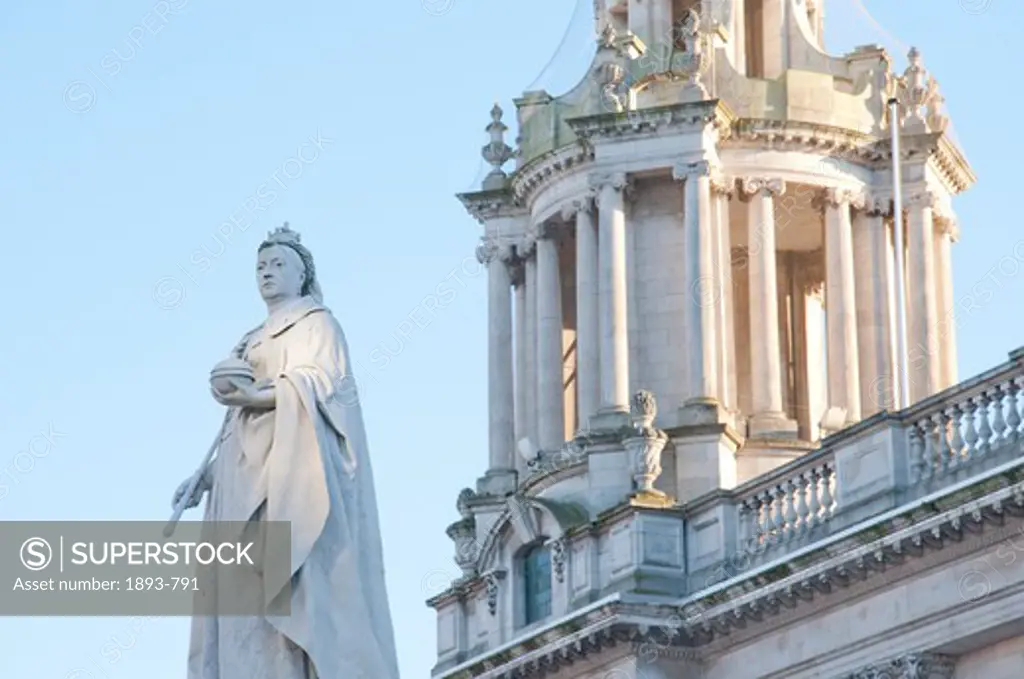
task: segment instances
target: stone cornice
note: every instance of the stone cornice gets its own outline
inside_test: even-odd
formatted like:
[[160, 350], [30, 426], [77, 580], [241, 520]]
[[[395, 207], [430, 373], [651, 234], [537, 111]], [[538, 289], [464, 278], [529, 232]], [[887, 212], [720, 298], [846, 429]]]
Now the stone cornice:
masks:
[[703, 101], [652, 107], [620, 113], [604, 113], [567, 119], [566, 122], [581, 140], [591, 143], [678, 129], [682, 130], [712, 126], [724, 137], [729, 135], [735, 117], [727, 105], [717, 98]]
[[484, 224], [489, 220], [502, 217], [517, 216], [525, 214], [525, 210], [519, 205], [513, 193], [507, 188], [502, 188], [457, 194], [458, 198], [466, 208], [470, 215], [474, 217], [479, 223]]
[[764, 119], [741, 119], [735, 123], [733, 135], [721, 144], [722, 148], [748, 148], [811, 152], [822, 154], [841, 160], [846, 160], [860, 164], [868, 164], [882, 160], [885, 156], [882, 150], [875, 147], [877, 140], [872, 136], [844, 128], [805, 122]]
[[[904, 162], [918, 160], [922, 155], [932, 160], [941, 177], [953, 188], [953, 193], [960, 193], [974, 184], [977, 179], [962, 153], [943, 132], [930, 133], [904, 136], [901, 140], [900, 152]], [[887, 138], [879, 144], [884, 151], [885, 164], [891, 163], [891, 145]]]
[[[735, 148], [770, 149], [784, 151], [814, 152], [876, 169], [884, 169], [891, 164], [891, 141], [845, 128], [803, 122], [762, 119], [742, 119], [734, 122], [734, 132], [719, 143], [722, 149]], [[901, 155], [904, 161], [915, 161], [923, 156], [934, 160], [935, 168], [956, 194], [964, 191], [976, 182], [976, 177], [960, 150], [942, 132], [906, 136], [901, 140]]]
[[542, 186], [555, 180], [580, 166], [592, 162], [594, 157], [593, 149], [582, 143], [577, 141], [538, 156], [516, 170], [510, 181], [511, 190], [518, 204], [525, 204], [534, 193]]

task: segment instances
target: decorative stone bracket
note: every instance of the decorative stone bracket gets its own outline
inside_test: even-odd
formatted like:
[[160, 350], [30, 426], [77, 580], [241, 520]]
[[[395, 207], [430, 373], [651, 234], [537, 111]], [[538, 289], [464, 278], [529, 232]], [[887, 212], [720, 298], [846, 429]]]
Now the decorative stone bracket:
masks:
[[489, 612], [493, 617], [497, 612], [498, 597], [500, 590], [500, 583], [505, 579], [506, 571], [502, 569], [497, 569], [484, 574], [483, 578], [486, 590], [487, 602]]
[[852, 674], [843, 676], [842, 679], [953, 679], [956, 664], [951, 657], [932, 653], [912, 653], [888, 661], [863, 668]]
[[547, 542], [550, 550], [554, 576], [558, 583], [563, 583], [565, 579], [566, 553], [566, 541], [564, 536]]

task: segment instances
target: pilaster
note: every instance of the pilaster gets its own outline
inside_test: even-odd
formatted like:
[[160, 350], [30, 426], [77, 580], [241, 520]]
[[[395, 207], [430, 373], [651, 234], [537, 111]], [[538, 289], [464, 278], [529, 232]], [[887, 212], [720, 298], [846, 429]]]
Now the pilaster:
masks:
[[561, 237], [560, 228], [550, 223], [540, 224], [537, 230], [536, 258], [537, 262], [537, 361], [536, 376], [537, 380], [538, 444], [541, 450], [552, 451], [560, 448], [565, 437], [563, 386], [563, 323], [561, 299], [562, 295], [558, 245]]
[[957, 239], [959, 231], [956, 219], [953, 215], [937, 215], [935, 219], [935, 268], [937, 300], [938, 330], [937, 335], [941, 367], [940, 389], [944, 389], [958, 383], [956, 326], [951, 253], [952, 243]]
[[934, 209], [936, 205], [936, 197], [930, 190], [920, 189], [907, 194], [906, 203], [908, 215], [907, 232], [907, 273], [908, 293], [907, 297], [908, 355], [910, 402], [915, 403], [937, 392], [941, 383], [941, 364], [938, 339], [939, 322], [937, 299], [937, 281], [935, 271], [935, 244]]

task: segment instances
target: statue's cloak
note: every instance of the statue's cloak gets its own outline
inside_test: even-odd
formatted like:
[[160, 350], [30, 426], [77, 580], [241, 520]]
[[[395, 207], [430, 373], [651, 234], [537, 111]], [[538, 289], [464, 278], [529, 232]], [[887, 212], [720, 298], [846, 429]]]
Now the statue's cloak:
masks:
[[[253, 365], [257, 378], [273, 379], [277, 406], [269, 411], [242, 410], [229, 423], [214, 464], [213, 481], [204, 520], [241, 521], [256, 519], [291, 522], [291, 615], [252, 618], [194, 617], [189, 662], [189, 679], [399, 679], [397, 660], [385, 581], [378, 514], [366, 434], [343, 331], [328, 309], [306, 296], [276, 313], [241, 341], [242, 355]], [[268, 601], [288, 583], [264, 581]]]

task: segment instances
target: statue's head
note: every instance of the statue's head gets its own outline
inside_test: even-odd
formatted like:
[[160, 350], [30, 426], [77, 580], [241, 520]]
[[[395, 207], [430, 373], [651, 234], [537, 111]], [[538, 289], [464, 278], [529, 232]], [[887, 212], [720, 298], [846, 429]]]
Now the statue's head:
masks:
[[258, 247], [257, 282], [261, 295], [265, 301], [283, 301], [304, 296], [312, 296], [318, 303], [322, 301], [312, 256], [309, 250], [301, 244], [299, 234], [289, 229], [286, 222], [284, 226], [269, 233], [267, 239]]

